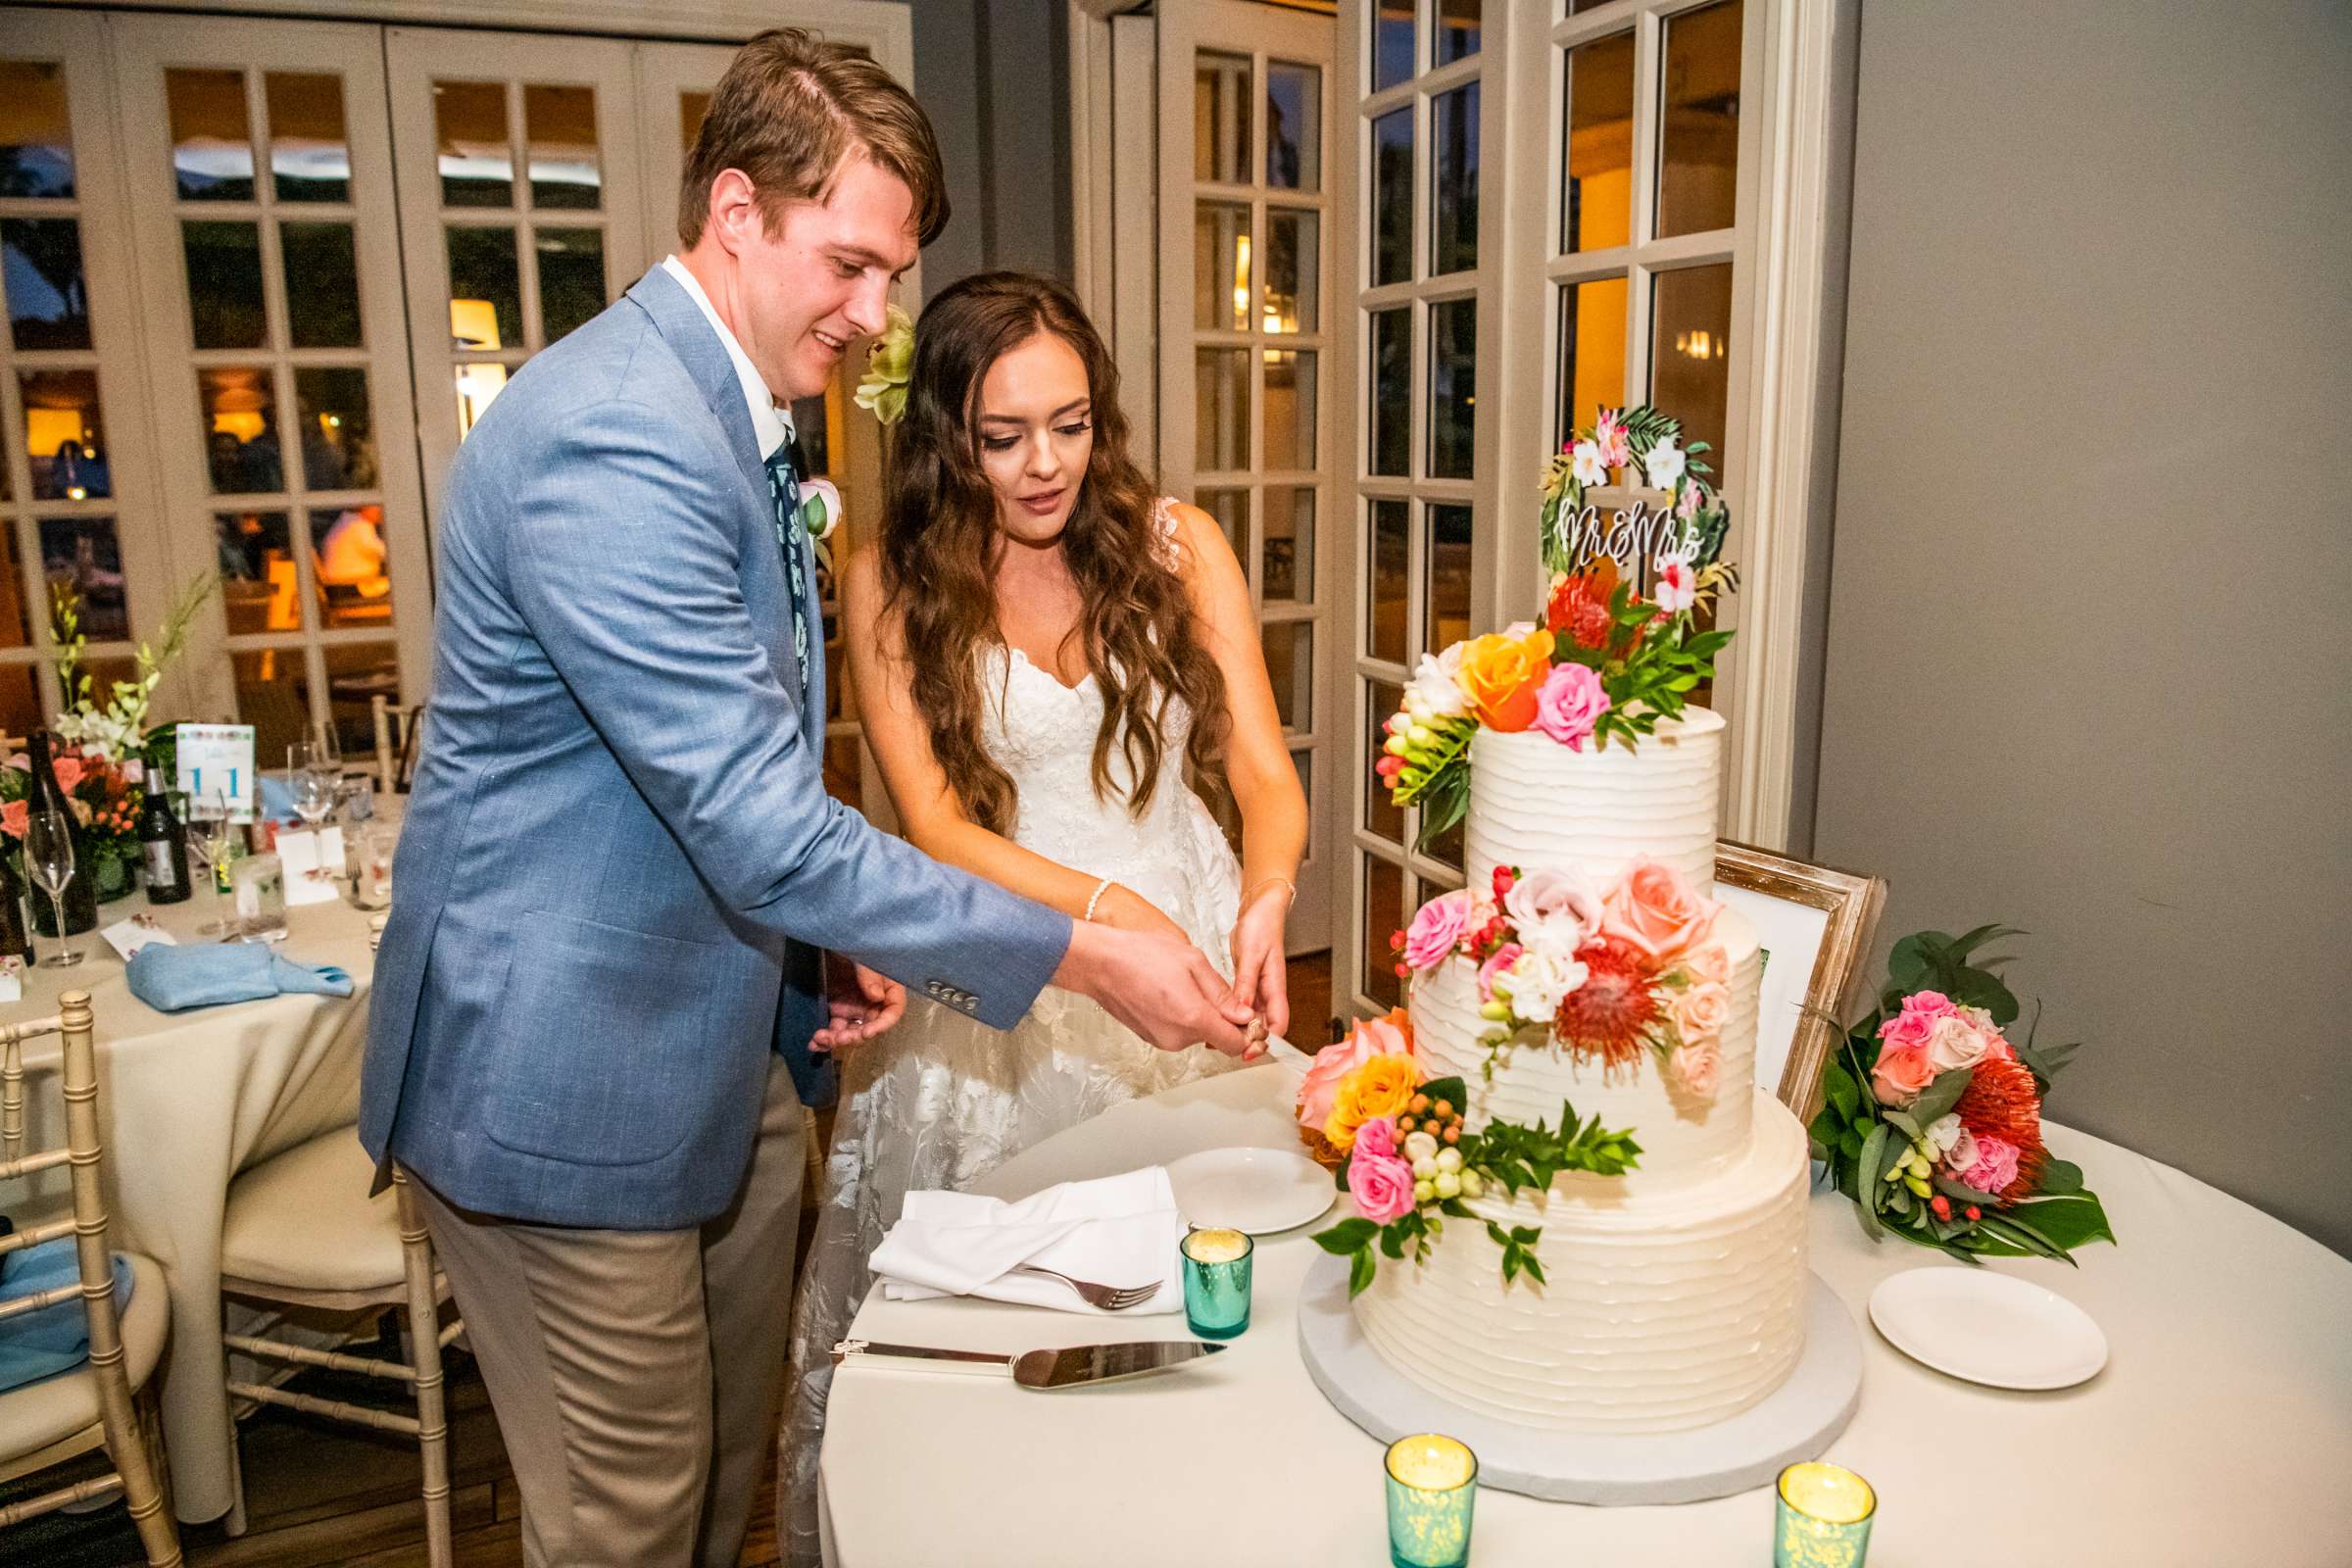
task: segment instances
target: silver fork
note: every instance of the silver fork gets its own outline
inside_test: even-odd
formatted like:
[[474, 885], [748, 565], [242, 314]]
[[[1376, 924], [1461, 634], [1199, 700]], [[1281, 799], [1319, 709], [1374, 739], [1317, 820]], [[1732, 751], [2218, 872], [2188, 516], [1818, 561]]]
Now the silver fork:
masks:
[[1160, 1288], [1158, 1283], [1123, 1288], [1083, 1281], [1035, 1265], [1021, 1265], [1015, 1270], [1054, 1278], [1068, 1286], [1087, 1303], [1100, 1309], [1111, 1311], [1123, 1310], [1145, 1302], [1153, 1297]]

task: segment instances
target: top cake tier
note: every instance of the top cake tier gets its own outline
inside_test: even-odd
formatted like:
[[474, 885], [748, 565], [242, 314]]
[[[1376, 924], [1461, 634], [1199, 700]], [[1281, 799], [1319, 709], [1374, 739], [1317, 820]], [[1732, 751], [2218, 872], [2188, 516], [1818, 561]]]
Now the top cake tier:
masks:
[[1466, 870], [1470, 887], [1485, 888], [1497, 864], [1575, 871], [1595, 887], [1612, 883], [1639, 858], [1670, 865], [1698, 893], [1712, 892], [1725, 719], [1713, 711], [1691, 708], [1681, 717], [1664, 721], [1632, 752], [1619, 743], [1574, 752], [1538, 730], [1504, 733], [1482, 729], [1472, 742]]

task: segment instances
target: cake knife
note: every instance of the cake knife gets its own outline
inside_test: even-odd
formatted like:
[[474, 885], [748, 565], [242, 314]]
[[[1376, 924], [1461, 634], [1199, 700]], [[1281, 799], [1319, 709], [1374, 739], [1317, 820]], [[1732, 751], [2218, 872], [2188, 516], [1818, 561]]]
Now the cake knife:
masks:
[[1066, 1389], [1122, 1380], [1164, 1371], [1226, 1349], [1224, 1345], [1189, 1340], [1104, 1344], [1031, 1350], [1014, 1355], [910, 1346], [848, 1339], [832, 1348], [836, 1365], [853, 1356], [880, 1356], [926, 1362], [935, 1370], [997, 1374], [1009, 1370], [1016, 1386], [1041, 1391]]

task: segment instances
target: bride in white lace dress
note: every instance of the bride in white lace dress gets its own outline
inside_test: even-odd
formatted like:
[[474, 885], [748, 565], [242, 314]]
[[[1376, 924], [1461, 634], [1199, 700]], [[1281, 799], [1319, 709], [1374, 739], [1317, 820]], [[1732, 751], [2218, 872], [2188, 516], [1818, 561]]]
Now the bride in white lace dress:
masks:
[[[927, 307], [917, 330], [906, 416], [896, 432], [881, 540], [851, 563], [845, 577], [846, 639], [865, 731], [907, 837], [925, 852], [1084, 919], [1179, 932], [1215, 962], [1275, 1036], [1287, 1029], [1282, 929], [1306, 830], [1306, 804], [1282, 735], [1244, 572], [1217, 524], [1200, 510], [1157, 496], [1128, 457], [1114, 368], [1075, 299], [1055, 282], [999, 272], [957, 282]], [[1111, 1106], [1237, 1064], [1206, 1050], [1157, 1051], [1089, 1001], [1050, 990], [1016, 1028], [1000, 1034], [940, 1004], [915, 999], [895, 1030], [849, 1053], [814, 1239], [799, 1294], [780, 1470], [780, 1511], [788, 1561], [815, 1561], [815, 1471], [833, 1346], [871, 1283], [865, 1260], [912, 1189], [964, 1188], [1024, 1148]], [[1240, 859], [1190, 783], [1213, 767], [1226, 778], [1244, 827]]]

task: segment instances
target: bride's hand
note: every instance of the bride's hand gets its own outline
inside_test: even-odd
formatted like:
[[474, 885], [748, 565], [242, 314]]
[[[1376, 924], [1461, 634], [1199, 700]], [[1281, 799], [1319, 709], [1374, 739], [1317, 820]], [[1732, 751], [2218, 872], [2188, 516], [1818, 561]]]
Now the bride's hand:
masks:
[[1098, 922], [1125, 930], [1171, 936], [1191, 946], [1191, 938], [1174, 920], [1150, 901], [1121, 884], [1113, 883], [1098, 902], [1094, 918]]
[[1264, 885], [1242, 910], [1231, 935], [1235, 993], [1254, 1009], [1272, 1037], [1286, 1038], [1289, 1021], [1285, 961], [1285, 924], [1289, 904], [1287, 886], [1278, 880]]

